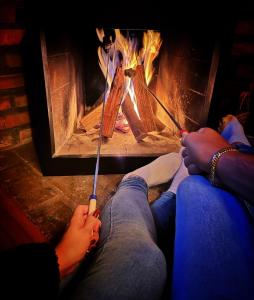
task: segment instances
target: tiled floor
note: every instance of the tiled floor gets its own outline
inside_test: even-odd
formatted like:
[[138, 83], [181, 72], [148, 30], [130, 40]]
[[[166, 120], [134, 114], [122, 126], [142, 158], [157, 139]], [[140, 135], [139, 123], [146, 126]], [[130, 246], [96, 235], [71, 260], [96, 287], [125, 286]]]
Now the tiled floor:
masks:
[[[88, 199], [92, 189], [93, 176], [50, 176], [46, 177], [41, 174], [39, 164], [32, 143], [30, 143], [8, 151], [0, 152], [0, 185], [9, 195], [14, 197], [18, 202], [23, 210], [27, 215], [40, 229], [49, 240], [53, 238], [64, 229], [69, 220], [73, 210], [79, 203], [88, 204]], [[115, 175], [100, 175], [98, 179], [98, 186], [97, 190], [98, 200], [98, 206], [102, 208], [107, 200], [116, 188], [123, 175], [122, 173]], [[149, 201], [153, 200], [158, 196], [161, 191], [166, 190], [164, 185], [159, 187], [150, 189], [149, 194]]]

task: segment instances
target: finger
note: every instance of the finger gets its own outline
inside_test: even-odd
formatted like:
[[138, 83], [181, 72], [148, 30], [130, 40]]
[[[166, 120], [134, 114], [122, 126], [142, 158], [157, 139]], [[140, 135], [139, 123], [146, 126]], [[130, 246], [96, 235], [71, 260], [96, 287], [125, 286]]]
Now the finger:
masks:
[[182, 146], [186, 147], [186, 141], [189, 135], [189, 133], [186, 133], [186, 132], [182, 134], [181, 143]]
[[97, 222], [94, 226], [94, 230], [95, 232], [99, 232], [101, 225], [101, 221], [99, 220], [97, 220]]
[[184, 163], [187, 168], [189, 167], [189, 165], [193, 164], [193, 162], [190, 158], [189, 156], [185, 156], [184, 159]]
[[99, 233], [98, 232], [94, 232], [93, 237], [93, 241], [95, 242], [92, 242], [96, 244], [98, 242], [99, 238]]
[[100, 214], [100, 210], [98, 208], [93, 212], [93, 216], [97, 218], [99, 218]]
[[188, 154], [188, 152], [187, 148], [183, 148], [182, 153], [182, 157], [185, 158]]
[[88, 213], [88, 205], [78, 205], [75, 210], [73, 214], [73, 216], [82, 216]]
[[202, 127], [204, 128], [200, 128], [197, 132], [201, 133], [207, 128]]
[[92, 215], [88, 215], [87, 219], [84, 225], [84, 229], [86, 229], [90, 231], [93, 231], [98, 228], [96, 227], [100, 225], [95, 225], [101, 222], [100, 221]]
[[204, 172], [200, 169], [194, 164], [190, 164], [188, 167], [188, 171], [190, 175], [197, 175], [202, 173]]

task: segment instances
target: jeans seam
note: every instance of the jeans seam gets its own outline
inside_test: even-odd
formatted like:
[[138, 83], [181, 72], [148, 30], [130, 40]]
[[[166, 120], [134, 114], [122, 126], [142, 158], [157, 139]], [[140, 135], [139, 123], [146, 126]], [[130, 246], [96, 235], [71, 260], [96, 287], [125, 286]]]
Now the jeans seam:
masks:
[[116, 193], [112, 199], [110, 206], [110, 227], [109, 234], [107, 238], [107, 242], [108, 241], [110, 240], [112, 236], [113, 226], [113, 212], [112, 214], [113, 207], [113, 203]]

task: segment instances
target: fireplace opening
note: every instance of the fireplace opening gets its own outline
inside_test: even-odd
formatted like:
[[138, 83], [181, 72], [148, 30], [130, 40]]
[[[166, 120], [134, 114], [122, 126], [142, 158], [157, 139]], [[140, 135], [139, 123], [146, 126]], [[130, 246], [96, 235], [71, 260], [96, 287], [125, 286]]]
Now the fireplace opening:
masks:
[[[97, 152], [97, 143], [101, 125], [104, 138], [101, 150], [102, 156], [157, 156], [176, 150], [179, 145], [178, 130], [168, 115], [167, 111], [173, 115], [182, 128], [189, 130], [194, 130], [204, 125], [206, 120], [211, 98], [211, 87], [214, 83], [219, 54], [214, 43], [198, 45], [198, 41], [184, 35], [174, 36], [170, 31], [114, 29], [91, 28], [83, 31], [83, 36], [77, 36], [72, 32], [61, 33], [52, 31], [41, 33], [41, 44], [43, 65], [52, 142], [52, 157], [71, 156], [95, 157]], [[105, 101], [104, 117], [101, 124], [103, 101]]]
[[[103, 139], [101, 155], [100, 173], [124, 173], [152, 161], [156, 157], [170, 152], [179, 151], [180, 145], [179, 131], [170, 118], [170, 113], [182, 127], [190, 132], [206, 126], [216, 78], [222, 43], [219, 27], [204, 23], [201, 31], [195, 26], [173, 26], [169, 24], [165, 26], [141, 26], [134, 29], [130, 26], [111, 26], [100, 24], [80, 24], [71, 26], [47, 26], [28, 31], [26, 49], [26, 62], [28, 90], [35, 145], [41, 163], [42, 171], [45, 175], [92, 174], [94, 170], [99, 132], [102, 125]], [[101, 125], [102, 102], [105, 101], [104, 117]]]

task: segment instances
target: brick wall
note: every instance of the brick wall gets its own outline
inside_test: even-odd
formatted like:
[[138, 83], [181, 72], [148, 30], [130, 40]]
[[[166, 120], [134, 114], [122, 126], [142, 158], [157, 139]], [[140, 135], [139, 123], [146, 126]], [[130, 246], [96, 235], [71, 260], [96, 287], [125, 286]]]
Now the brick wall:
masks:
[[12, 147], [31, 141], [31, 135], [30, 120], [28, 110], [28, 103], [25, 91], [25, 85], [22, 70], [22, 60], [20, 48], [25, 31], [19, 12], [22, 11], [23, 1], [18, 0], [14, 1], [1, 1], [0, 6], [0, 149], [4, 149]]

